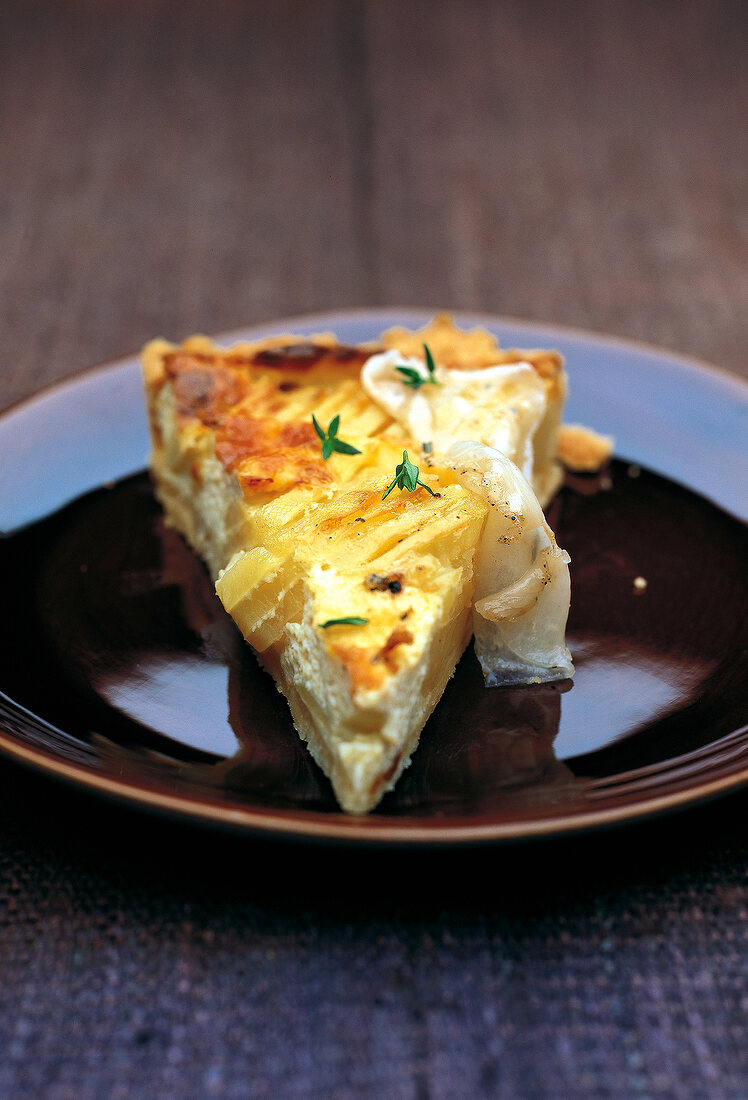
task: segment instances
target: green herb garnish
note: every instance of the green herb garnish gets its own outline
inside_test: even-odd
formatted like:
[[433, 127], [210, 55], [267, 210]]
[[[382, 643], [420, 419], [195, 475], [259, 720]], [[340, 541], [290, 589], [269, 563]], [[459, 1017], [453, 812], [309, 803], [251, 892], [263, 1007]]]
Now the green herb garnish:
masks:
[[428, 346], [424, 344], [424, 348], [425, 358], [428, 376], [424, 377], [416, 368], [405, 366], [396, 366], [394, 369], [404, 376], [403, 384], [412, 388], [417, 389], [426, 384], [441, 385], [435, 377], [435, 365], [433, 357]]
[[407, 450], [403, 450], [403, 461], [395, 467], [395, 477], [393, 481], [382, 496], [383, 501], [397, 485], [401, 490], [415, 491], [418, 485], [424, 488], [432, 495], [438, 496], [433, 490], [419, 479], [419, 467], [410, 462], [408, 455]]
[[361, 451], [336, 437], [340, 422], [340, 415], [335, 416], [330, 423], [326, 433], [322, 428], [313, 414], [312, 419], [315, 430], [322, 443], [322, 456], [325, 461], [335, 452], [351, 455], [360, 454]]
[[368, 623], [367, 619], [355, 616], [351, 616], [327, 620], [327, 621], [318, 624], [321, 629], [326, 629], [329, 627], [341, 625], [362, 626]]

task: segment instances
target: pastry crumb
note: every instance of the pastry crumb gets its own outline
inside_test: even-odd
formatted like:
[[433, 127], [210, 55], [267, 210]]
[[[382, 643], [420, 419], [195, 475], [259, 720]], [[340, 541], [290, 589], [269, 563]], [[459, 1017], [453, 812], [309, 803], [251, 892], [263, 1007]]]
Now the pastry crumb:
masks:
[[557, 449], [557, 458], [572, 472], [593, 472], [602, 468], [609, 460], [613, 451], [613, 439], [578, 424], [563, 424], [559, 430]]

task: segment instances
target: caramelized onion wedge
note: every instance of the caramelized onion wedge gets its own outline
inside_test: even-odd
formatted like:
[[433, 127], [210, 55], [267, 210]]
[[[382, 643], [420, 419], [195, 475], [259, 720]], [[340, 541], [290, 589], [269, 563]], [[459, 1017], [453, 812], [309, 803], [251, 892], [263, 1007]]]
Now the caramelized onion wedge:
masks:
[[573, 676], [574, 669], [564, 637], [570, 599], [569, 557], [557, 544], [531, 486], [517, 467], [500, 451], [475, 442], [453, 444], [445, 457], [461, 484], [490, 504], [477, 555], [473, 622], [476, 651], [487, 685], [546, 682]]

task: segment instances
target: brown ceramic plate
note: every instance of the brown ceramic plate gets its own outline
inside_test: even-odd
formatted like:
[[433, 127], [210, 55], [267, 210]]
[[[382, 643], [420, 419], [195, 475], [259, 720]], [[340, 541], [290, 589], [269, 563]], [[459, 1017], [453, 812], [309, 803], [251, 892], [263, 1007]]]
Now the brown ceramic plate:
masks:
[[[144, 469], [147, 447], [137, 363], [133, 358], [71, 378], [0, 416], [0, 578], [5, 636], [13, 644], [0, 660], [0, 750], [45, 772], [136, 804], [256, 833], [396, 844], [475, 842], [546, 836], [643, 817], [729, 791], [748, 781], [748, 447], [748, 388], [708, 367], [650, 348], [583, 334], [492, 318], [462, 316], [460, 322], [487, 324], [506, 345], [558, 347], [567, 357], [572, 389], [567, 417], [616, 435], [618, 456], [603, 478], [573, 480], [554, 505], [552, 520], [572, 559], [573, 595], [568, 637], [578, 671], [573, 684], [485, 690], [472, 652], [467, 653], [423, 735], [419, 751], [396, 789], [364, 820], [338, 812], [329, 787], [293, 731], [286, 706], [219, 605], [200, 563], [163, 524]], [[232, 336], [332, 329], [346, 342], [372, 337], [392, 323], [422, 324], [431, 314], [387, 309], [286, 320]]]

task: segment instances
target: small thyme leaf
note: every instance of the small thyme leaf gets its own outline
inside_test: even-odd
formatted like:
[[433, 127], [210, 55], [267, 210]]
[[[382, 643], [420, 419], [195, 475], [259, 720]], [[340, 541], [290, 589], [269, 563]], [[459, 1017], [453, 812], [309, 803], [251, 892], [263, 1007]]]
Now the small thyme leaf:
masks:
[[424, 488], [433, 496], [438, 495], [426, 484], [419, 479], [419, 467], [414, 465], [409, 459], [407, 450], [403, 450], [403, 461], [395, 467], [395, 478], [382, 496], [383, 501], [397, 485], [401, 490], [414, 491], [419, 485]]
[[346, 617], [331, 619], [317, 625], [322, 629], [326, 629], [333, 626], [345, 625], [358, 626], [366, 625], [368, 621], [367, 619], [356, 616], [349, 616], [351, 617]]
[[361, 454], [360, 450], [336, 437], [340, 422], [340, 414], [336, 415], [331, 421], [326, 432], [321, 427], [312, 413], [313, 426], [322, 444], [321, 448], [323, 460], [327, 461], [334, 452], [350, 455]]
[[422, 385], [429, 384], [440, 385], [435, 376], [435, 363], [431, 351], [425, 343], [423, 345], [428, 376], [424, 377], [418, 369], [412, 367], [401, 365], [395, 366], [395, 370], [403, 375], [403, 384], [414, 389], [419, 389]]
[[430, 376], [429, 381], [436, 383], [435, 376], [435, 363], [431, 352], [427, 344], [423, 344], [427, 368]]
[[424, 377], [414, 368], [403, 366], [396, 366], [395, 370], [404, 376], [403, 384], [414, 389], [418, 389], [428, 381]]
[[333, 450], [338, 453], [353, 455], [362, 453], [356, 448], [336, 438], [332, 443]]

